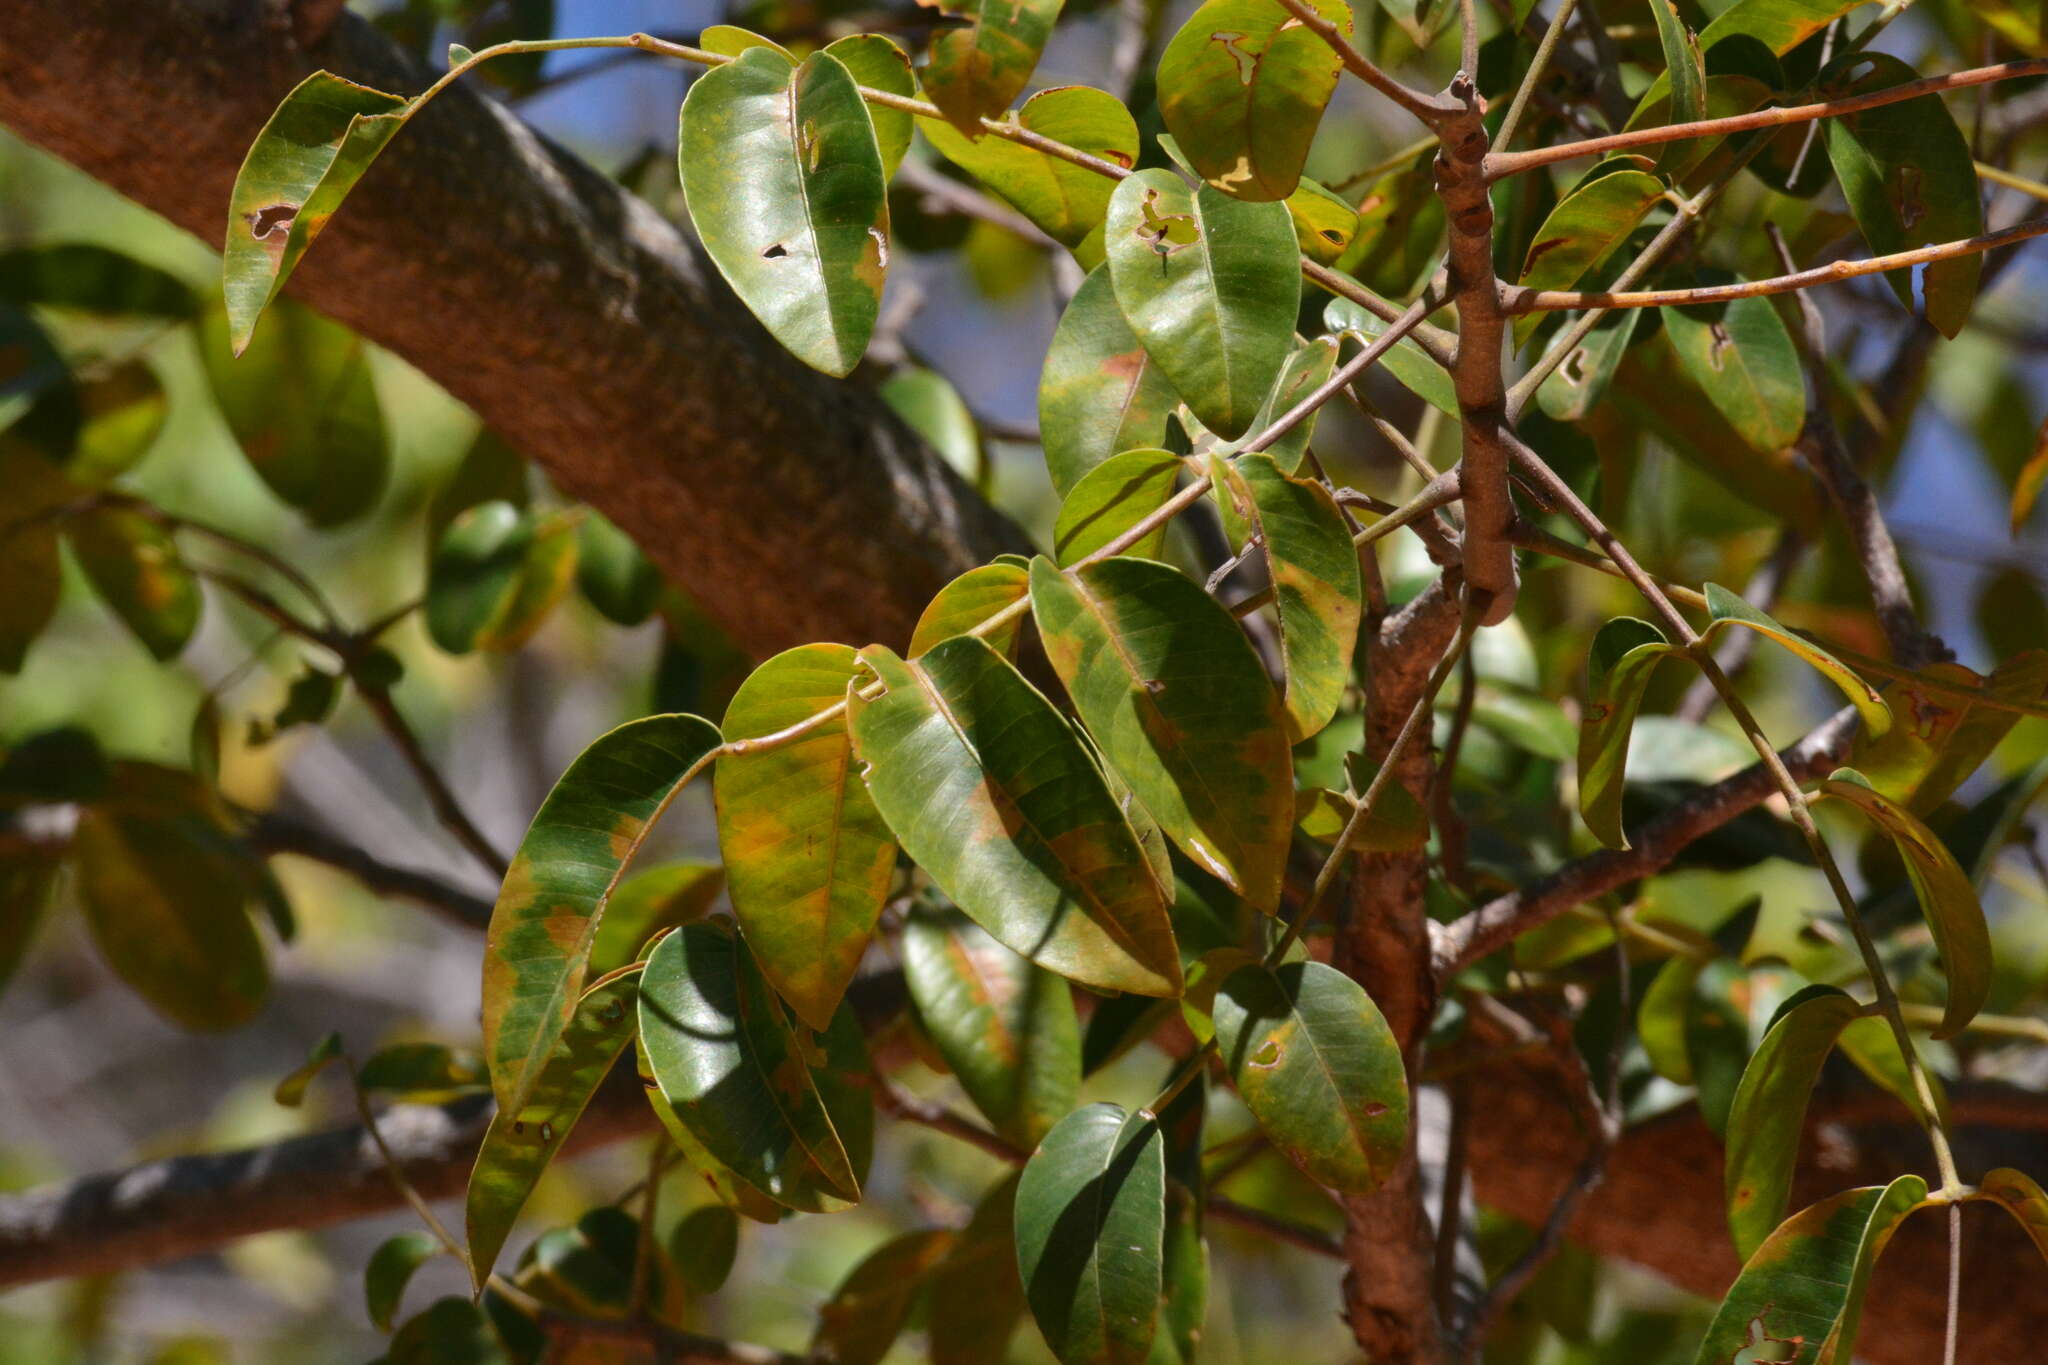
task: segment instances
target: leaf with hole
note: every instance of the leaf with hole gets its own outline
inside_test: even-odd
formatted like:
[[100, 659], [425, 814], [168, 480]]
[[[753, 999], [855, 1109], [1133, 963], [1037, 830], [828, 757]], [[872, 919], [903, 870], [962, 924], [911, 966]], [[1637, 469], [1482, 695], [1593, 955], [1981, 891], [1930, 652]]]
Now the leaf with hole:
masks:
[[1635, 618], [1623, 617], [1610, 620], [1596, 633], [1588, 657], [1588, 693], [1580, 727], [1577, 756], [1580, 813], [1590, 831], [1609, 848], [1626, 848], [1630, 846], [1622, 826], [1622, 806], [1629, 741], [1634, 721], [1656, 665], [1677, 652], [1657, 626]]
[[1063, 572], [1041, 557], [1032, 564], [1032, 602], [1046, 651], [1103, 756], [1165, 833], [1199, 865], [1268, 914], [1277, 907], [1293, 816], [1291, 759], [1282, 704], [1254, 648], [1225, 608], [1179, 571], [1165, 564], [1120, 556]]
[[1107, 266], [1095, 268], [1070, 300], [1055, 330], [1041, 373], [1038, 401], [1039, 424], [1047, 467], [1055, 491], [1065, 497], [1090, 469], [1121, 452], [1165, 445], [1169, 417], [1179, 402], [1174, 386], [1131, 329], [1119, 305]]
[[1137, 172], [1117, 186], [1108, 210], [1107, 265], [1117, 301], [1131, 329], [1203, 426], [1229, 440], [1245, 434], [1290, 354], [1300, 291], [1299, 257], [1290, 216], [1283, 205], [1246, 203], [1205, 186], [1193, 192], [1171, 171], [1156, 169]]
[[999, 117], [1027, 85], [1060, 13], [1063, 0], [975, 0], [967, 27], [945, 26], [932, 39], [922, 81], [927, 95], [957, 129], [972, 139], [983, 135], [980, 119]]
[[876, 130], [850, 71], [833, 56], [818, 51], [793, 70], [778, 53], [756, 46], [696, 79], [683, 102], [679, 150], [682, 180], [692, 219], [705, 249], [741, 300], [780, 342], [807, 365], [843, 377], [859, 362], [876, 323], [888, 258], [888, 210], [884, 167]]
[[1302, 254], [1319, 264], [1333, 266], [1344, 256], [1359, 232], [1360, 222], [1358, 211], [1348, 200], [1314, 180], [1303, 178], [1298, 187], [1285, 201], [1295, 228], [1297, 244]]
[[1180, 986], [1179, 962], [1163, 899], [1132, 824], [1066, 719], [1007, 662], [976, 637], [955, 637], [908, 663], [878, 646], [861, 654], [885, 690], [878, 699], [853, 699], [852, 734], [874, 802], [904, 848], [949, 898], [1000, 942], [1049, 970], [1096, 989], [1172, 996]]
[[[1769, 298], [1757, 297], [1722, 303], [1663, 309], [1663, 327], [1680, 364], [1728, 422], [1760, 454], [1771, 455], [1796, 443], [1806, 419], [1806, 388], [1798, 356], [1790, 336]], [[1723, 282], [1716, 276], [1699, 281], [1704, 284]]]
[[[1172, 496], [1177, 478], [1187, 466], [1183, 458], [1162, 449], [1144, 448], [1121, 453], [1087, 471], [1063, 499], [1053, 536], [1055, 562], [1066, 567], [1105, 547], [1157, 510]], [[1122, 552], [1156, 558], [1164, 543], [1166, 527], [1160, 524]]]

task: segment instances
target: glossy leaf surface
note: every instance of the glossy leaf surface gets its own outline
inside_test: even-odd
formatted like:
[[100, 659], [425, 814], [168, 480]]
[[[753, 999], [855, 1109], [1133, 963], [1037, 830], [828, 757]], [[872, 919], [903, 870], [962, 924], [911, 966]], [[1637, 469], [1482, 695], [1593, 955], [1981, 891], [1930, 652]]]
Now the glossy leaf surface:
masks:
[[[916, 79], [908, 56], [894, 40], [882, 33], [853, 33], [828, 43], [823, 50], [844, 65], [858, 86], [910, 98], [916, 94]], [[915, 121], [909, 112], [869, 103], [867, 111], [874, 127], [885, 180], [894, 176], [910, 146]]]
[[[968, 633], [983, 622], [1028, 596], [1028, 562], [1018, 555], [1002, 555], [990, 563], [967, 571], [945, 585], [926, 607], [913, 630], [907, 656], [915, 659], [943, 640]], [[982, 637], [1003, 656], [1013, 656], [1022, 616], [992, 630]]]
[[[1054, 559], [1060, 566], [1070, 565], [1115, 540], [1167, 501], [1185, 464], [1182, 458], [1163, 449], [1149, 448], [1123, 452], [1087, 471], [1063, 500], [1054, 531]], [[1166, 527], [1162, 524], [1126, 549], [1125, 553], [1156, 558], [1164, 542]]]
[[1708, 583], [1706, 593], [1710, 622], [1702, 636], [1711, 640], [1727, 629], [1737, 627], [1751, 629], [1786, 648], [1830, 680], [1861, 714], [1865, 728], [1871, 735], [1881, 735], [1891, 728], [1892, 714], [1881, 696], [1853, 670], [1820, 645], [1793, 632], [1721, 585]]
[[1656, 665], [1675, 652], [1662, 632], [1650, 622], [1624, 617], [1609, 621], [1596, 633], [1588, 658], [1588, 697], [1581, 721], [1577, 756], [1580, 810], [1588, 829], [1609, 848], [1629, 847], [1622, 825], [1622, 805], [1629, 740], [1638, 710]]
[[975, 0], [968, 27], [944, 27], [932, 41], [922, 79], [927, 94], [959, 131], [970, 137], [981, 137], [980, 119], [1000, 116], [1027, 85], [1060, 12], [1062, 0]]
[[1099, 267], [1089, 275], [1066, 306], [1052, 339], [1041, 374], [1038, 403], [1039, 424], [1048, 471], [1055, 491], [1065, 497], [1089, 470], [1120, 452], [1164, 445], [1168, 417], [1179, 401], [1173, 385], [1124, 319], [1107, 267]]
[[[1102, 262], [1105, 213], [1116, 182], [1092, 170], [999, 136], [969, 137], [945, 121], [924, 119], [919, 127], [934, 147], [1054, 239], [1072, 250], [1085, 267], [1093, 268]], [[1136, 164], [1139, 138], [1135, 122], [1123, 104], [1108, 93], [1083, 86], [1061, 86], [1037, 92], [1006, 120], [1021, 128], [1125, 168]]]

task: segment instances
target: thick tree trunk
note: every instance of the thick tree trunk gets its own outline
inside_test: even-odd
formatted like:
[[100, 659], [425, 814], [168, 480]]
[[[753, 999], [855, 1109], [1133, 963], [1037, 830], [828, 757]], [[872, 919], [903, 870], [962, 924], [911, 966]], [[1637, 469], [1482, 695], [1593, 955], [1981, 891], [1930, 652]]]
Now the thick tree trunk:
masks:
[[[695, 246], [656, 213], [486, 99], [459, 87], [438, 98], [385, 152], [306, 258], [291, 287], [300, 297], [410, 360], [546, 469], [558, 485], [618, 523], [745, 645], [759, 654], [813, 639], [903, 644], [923, 602], [954, 573], [1025, 542], [865, 390], [813, 373], [785, 354], [739, 305]], [[216, 246], [224, 233], [230, 188], [245, 151], [284, 93], [319, 66], [392, 93], [417, 93], [432, 79], [362, 21], [328, 6], [303, 0], [12, 0], [0, 5], [0, 122]]]

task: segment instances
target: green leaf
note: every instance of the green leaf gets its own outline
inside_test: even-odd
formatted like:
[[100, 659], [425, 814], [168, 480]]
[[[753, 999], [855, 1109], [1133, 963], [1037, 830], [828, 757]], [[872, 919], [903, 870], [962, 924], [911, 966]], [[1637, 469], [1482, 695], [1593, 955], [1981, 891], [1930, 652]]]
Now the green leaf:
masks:
[[1218, 1047], [1236, 1089], [1269, 1139], [1313, 1180], [1346, 1194], [1366, 1194], [1377, 1188], [1403, 1157], [1408, 1129], [1408, 1093], [1400, 1048], [1381, 1014], [1363, 988], [1335, 968], [1317, 962], [1293, 962], [1274, 968], [1255, 963], [1239, 967], [1220, 984], [1213, 1011]]
[[[1000, 136], [967, 136], [947, 122], [926, 118], [918, 125], [935, 148], [1058, 242], [1072, 249], [1083, 265], [1092, 268], [1102, 263], [1105, 214], [1116, 182], [1110, 178]], [[1129, 169], [1136, 163], [1139, 146], [1138, 129], [1127, 107], [1106, 92], [1083, 86], [1060, 86], [1037, 92], [1005, 120], [1028, 131]]]
[[1458, 6], [1449, 0], [1382, 0], [1380, 8], [1398, 24], [1418, 49], [1427, 51], [1451, 17], [1458, 13]]
[[356, 1075], [356, 1085], [366, 1092], [382, 1092], [402, 1096], [413, 1102], [435, 1102], [461, 1094], [490, 1088], [488, 1073], [479, 1054], [433, 1042], [415, 1042], [392, 1045], [378, 1050], [363, 1062]]
[[1908, 1174], [1887, 1185], [1848, 1190], [1809, 1207], [1778, 1228], [1750, 1257], [1719, 1308], [1696, 1357], [1697, 1365], [1722, 1365], [1747, 1353], [1795, 1345], [1801, 1365], [1847, 1365], [1853, 1354], [1863, 1301], [1875, 1260], [1901, 1221], [1927, 1197], [1926, 1181]]
[[486, 1312], [466, 1298], [450, 1296], [439, 1300], [399, 1328], [384, 1356], [385, 1365], [515, 1365]]
[[1118, 304], [1131, 329], [1202, 424], [1228, 440], [1246, 433], [1289, 356], [1300, 295], [1299, 259], [1291, 219], [1283, 205], [1246, 203], [1205, 186], [1193, 192], [1171, 170], [1141, 170], [1120, 183], [1110, 201], [1106, 240], [1107, 264]]
[[734, 25], [718, 24], [705, 28], [699, 36], [698, 46], [707, 51], [734, 58], [749, 50], [759, 48], [781, 55], [792, 69], [798, 64], [798, 58], [779, 43], [762, 35]]
[[[1401, 340], [1383, 354], [1376, 364], [1413, 393], [1451, 417], [1459, 416], [1460, 411], [1450, 373], [1431, 358], [1411, 336]], [[1335, 297], [1324, 308], [1324, 325], [1332, 331], [1353, 339], [1362, 347], [1378, 339], [1386, 330], [1386, 323], [1349, 298]]]
[[291, 300], [279, 300], [271, 309], [272, 321], [262, 339], [229, 356], [227, 315], [215, 308], [201, 318], [201, 353], [211, 388], [222, 415], [249, 462], [273, 494], [300, 512], [316, 528], [331, 528], [363, 516], [377, 504], [389, 476], [390, 454], [366, 346], [353, 333]]
[[1862, 1006], [1845, 992], [1828, 985], [1809, 986], [1787, 1001], [1744, 1070], [1728, 1118], [1725, 1178], [1728, 1221], [1737, 1252], [1745, 1260], [1757, 1250], [1784, 1216], [1800, 1146], [1808, 1102], [1823, 1065], [1844, 1028], [1861, 1014]]
[[430, 555], [451, 521], [463, 510], [488, 502], [501, 501], [523, 510], [531, 501], [527, 461], [492, 430], [480, 428], [455, 469], [432, 499], [426, 518], [426, 546]]
[[170, 404], [161, 381], [147, 363], [132, 361], [76, 383], [81, 422], [76, 439], [64, 464], [66, 474], [86, 484], [101, 485], [127, 471], [149, 453], [163, 428]]
[[186, 566], [171, 535], [151, 517], [133, 508], [101, 505], [67, 519], [65, 527], [73, 551], [86, 576], [105, 603], [157, 661], [168, 661], [180, 654], [197, 627], [203, 603], [196, 575]]
[[329, 1065], [344, 1059], [342, 1039], [339, 1033], [330, 1032], [311, 1048], [305, 1061], [298, 1067], [279, 1081], [273, 1092], [273, 1101], [281, 1106], [295, 1108], [301, 1105], [311, 1081]]
[[[909, 57], [893, 39], [881, 33], [854, 33], [827, 43], [823, 50], [843, 64], [858, 86], [908, 98], [918, 93]], [[914, 119], [907, 111], [869, 104], [868, 113], [874, 127], [885, 181], [895, 174], [911, 144]]]
[[1320, 481], [1290, 478], [1266, 454], [1248, 454], [1229, 461], [1214, 456], [1211, 469], [1225, 487], [1251, 535], [1257, 537], [1274, 595], [1285, 676], [1284, 703], [1289, 743], [1297, 743], [1321, 730], [1334, 717], [1351, 677], [1352, 660], [1363, 612], [1359, 553], [1346, 522], [1330, 491]]
[[2048, 1258], [2048, 1195], [2037, 1182], [2023, 1172], [2009, 1168], [1997, 1168], [1988, 1172], [1979, 1180], [1977, 1197], [2000, 1204], [2013, 1214], [2044, 1258]]
[[714, 1293], [727, 1281], [738, 1251], [739, 1225], [736, 1213], [722, 1205], [705, 1205], [695, 1209], [678, 1221], [666, 1241], [667, 1258], [687, 1289], [702, 1296]]
[[932, 40], [922, 82], [929, 98], [955, 127], [972, 139], [982, 136], [980, 119], [1000, 116], [1027, 85], [1061, 10], [1061, 0], [976, 0], [970, 25], [942, 29]]
[[474, 1282], [482, 1288], [519, 1213], [550, 1162], [558, 1154], [593, 1093], [636, 1034], [636, 1002], [642, 985], [639, 966], [597, 981], [575, 1001], [566, 1023], [551, 1035], [549, 1046], [515, 1104], [500, 1106], [485, 1133], [469, 1183], [466, 1202], [467, 1238]]
[[857, 1022], [844, 1007], [822, 1036], [791, 1024], [740, 939], [715, 924], [685, 925], [663, 939], [648, 960], [640, 1004], [642, 1043], [660, 1094], [654, 1097], [714, 1158], [763, 1194], [790, 1208], [814, 1212], [836, 1210], [859, 1200], [871, 1152], [873, 1108], [865, 1082], [867, 1063]]
[[17, 247], [0, 253], [0, 299], [23, 307], [35, 305], [122, 316], [143, 316], [182, 320], [194, 317], [200, 306], [196, 292], [180, 278], [125, 254], [97, 244], [78, 242]]
[[[1054, 561], [1067, 566], [1103, 548], [1162, 506], [1172, 496], [1176, 479], [1187, 466], [1183, 458], [1163, 449], [1143, 448], [1120, 453], [1087, 471], [1063, 499], [1054, 532]], [[1156, 557], [1163, 545], [1166, 527], [1162, 524], [1124, 551], [1129, 554]]]
[[1052, 338], [1041, 375], [1038, 404], [1040, 431], [1048, 470], [1055, 491], [1065, 497], [1087, 471], [1122, 451], [1163, 446], [1169, 417], [1179, 401], [1172, 383], [1135, 335], [1121, 310], [1107, 267], [1097, 267], [1070, 300]]
[[[1939, 95], [1929, 95], [1828, 120], [1823, 126], [1828, 154], [1851, 210], [1873, 254], [1884, 255], [1982, 234], [1984, 227], [1977, 177], [1969, 144]], [[1918, 273], [1928, 321], [1953, 339], [1967, 322], [1975, 299], [1982, 262], [1976, 253], [1929, 263], [1919, 271], [1904, 268], [1886, 275], [1904, 308], [1915, 310], [1913, 276]], [[1918, 74], [1894, 56], [1864, 52], [1848, 68], [1855, 76], [1828, 84], [1819, 94], [1828, 100], [1885, 89], [1919, 79]]]
[[574, 519], [566, 515], [523, 512], [506, 502], [486, 502], [456, 514], [437, 545], [429, 565], [424, 616], [429, 635], [445, 651], [460, 655], [478, 648], [509, 652], [525, 642], [567, 591], [578, 564], [578, 537]]
[[729, 284], [772, 334], [799, 359], [829, 374], [844, 376], [858, 363], [874, 328], [887, 265], [888, 208], [884, 168], [876, 131], [849, 70], [830, 54], [814, 53], [794, 70], [775, 52], [754, 48], [697, 78], [683, 102], [679, 148], [682, 181], [699, 238]]
[[1291, 760], [1282, 704], [1248, 639], [1223, 606], [1171, 566], [1122, 556], [1063, 572], [1041, 557], [1032, 565], [1032, 601], [1046, 651], [1105, 758], [1164, 831], [1204, 869], [1268, 914], [1277, 906], [1293, 815]]
[[365, 1271], [365, 1298], [369, 1319], [380, 1330], [390, 1332], [405, 1289], [416, 1269], [443, 1250], [436, 1238], [424, 1231], [408, 1231], [390, 1237], [378, 1246], [368, 1261]]
[[318, 70], [289, 92], [254, 140], [235, 179], [223, 255], [223, 275], [229, 334], [235, 356], [249, 346], [258, 319], [364, 172], [411, 115], [413, 103]]
[[918, 910], [906, 922], [900, 949], [906, 986], [925, 1031], [965, 1091], [999, 1134], [1018, 1147], [1031, 1148], [1073, 1107], [1081, 1076], [1079, 1029], [1068, 984], [1005, 948], [963, 915]]
[[1313, 180], [1304, 178], [1297, 189], [1285, 201], [1294, 224], [1298, 246], [1302, 254], [1319, 264], [1334, 266], [1344, 255], [1358, 234], [1360, 219], [1356, 208], [1346, 199]]
[[1695, 1081], [1687, 1034], [1697, 980], [1708, 959], [1691, 953], [1677, 953], [1662, 964], [1656, 972], [1637, 1007], [1637, 1034], [1653, 1072], [1678, 1085], [1692, 1085]]
[[[727, 1212], [768, 1226], [780, 1222], [787, 1211], [784, 1205], [766, 1195], [730, 1167], [717, 1159], [670, 1105], [657, 1099], [659, 1088], [644, 1033], [636, 1041], [636, 1068], [641, 1086], [648, 1093], [652, 1110], [687, 1165]], [[846, 1207], [845, 1203], [814, 1189], [820, 1208], [835, 1209]]]
[[720, 747], [720, 734], [708, 721], [688, 715], [659, 715], [628, 723], [593, 741], [562, 775], [535, 816], [508, 871], [489, 925], [483, 969], [483, 1046], [501, 1112], [518, 1112], [584, 991], [587, 962], [604, 908], [625, 867], [671, 799]]
[[1581, 722], [1577, 757], [1580, 810], [1588, 829], [1608, 848], [1630, 847], [1621, 821], [1629, 739], [1637, 712], [1657, 663], [1677, 652], [1657, 626], [1639, 619], [1623, 617], [1610, 620], [1596, 633], [1588, 657], [1588, 696]]
[[574, 557], [577, 584], [584, 596], [599, 613], [616, 624], [631, 627], [646, 621], [656, 608], [664, 585], [660, 571], [628, 535], [607, 519], [586, 508], [576, 532], [577, 548]]
[[[1253, 201], [1282, 201], [1295, 192], [1312, 141], [1338, 81], [1343, 64], [1333, 47], [1273, 0], [1205, 0], [1167, 45], [1158, 64], [1159, 113], [1201, 179], [1230, 195]], [[1348, 38], [1354, 29], [1350, 7], [1339, 0], [1314, 0], [1316, 11]]]
[[[1539, 290], [1568, 290], [1601, 264], [1627, 239], [1664, 194], [1663, 181], [1637, 169], [1619, 169], [1585, 182], [1561, 199], [1539, 228], [1521, 266], [1519, 281], [1524, 287]], [[1514, 321], [1516, 346], [1524, 344], [1542, 320], [1541, 314], [1525, 314]]]
[[[1396, 781], [1384, 787], [1368, 820], [1351, 845], [1353, 853], [1382, 853], [1412, 851], [1425, 846], [1429, 831], [1427, 816], [1406, 788]], [[1356, 800], [1347, 794], [1316, 787], [1296, 792], [1296, 828], [1305, 837], [1327, 846], [1332, 845], [1355, 813]]]
[[1704, 58], [1698, 38], [1687, 27], [1672, 0], [1649, 0], [1666, 66], [1665, 79], [1669, 88], [1669, 123], [1689, 123], [1704, 118], [1706, 110]]
[[[908, 650], [909, 657], [918, 658], [941, 641], [963, 635], [1001, 611], [1024, 599], [1028, 593], [1028, 561], [1017, 555], [1001, 555], [991, 563], [967, 571], [948, 583], [928, 604], [914, 628]], [[1022, 620], [1021, 616], [983, 636], [1001, 655], [1013, 656]]]
[[976, 481], [982, 462], [981, 440], [972, 414], [954, 386], [940, 374], [922, 367], [907, 365], [897, 370], [876, 392], [915, 431], [937, 450], [963, 479]]
[[1843, 767], [1820, 784], [1820, 795], [1844, 800], [1860, 809], [1897, 847], [1926, 918], [1948, 978], [1949, 992], [1941, 1023], [1932, 1035], [1939, 1040], [1953, 1036], [1981, 1011], [1989, 995], [1993, 973], [1992, 949], [1984, 914], [1971, 881], [1938, 836], [1909, 811], [1876, 790], [1861, 773]]
[[1757, 297], [1725, 303], [1663, 309], [1663, 326], [1680, 364], [1730, 424], [1759, 454], [1772, 455], [1796, 443], [1806, 418], [1806, 388], [1797, 351], [1769, 298]]
[[[1336, 336], [1315, 338], [1291, 352], [1280, 375], [1249, 429], [1252, 433], [1262, 432], [1326, 382], [1334, 371], [1341, 343]], [[1291, 475], [1298, 471], [1307, 451], [1320, 411], [1315, 409], [1263, 452], [1285, 473]]]
[[1142, 1365], [1152, 1342], [1161, 1292], [1164, 1221], [1164, 1141], [1156, 1120], [1146, 1113], [1128, 1114], [1118, 1105], [1098, 1102], [1073, 1112], [1053, 1129], [1024, 1168], [1017, 1191], [1015, 1219], [1017, 1258], [1029, 1307], [1048, 1345], [1063, 1365]]
[[1739, 961], [1729, 957], [1717, 957], [1702, 963], [1692, 979], [1692, 990], [1684, 1015], [1685, 1046], [1702, 1120], [1715, 1135], [1727, 1140], [1730, 1111], [1751, 1051], [1751, 1006], [1754, 994], [1752, 978]]
[[590, 949], [588, 975], [594, 979], [640, 958], [655, 937], [666, 929], [702, 919], [725, 887], [726, 870], [722, 864], [684, 860], [645, 870], [621, 881], [608, 900]]
[[782, 731], [845, 699], [859, 664], [854, 650], [842, 644], [813, 644], [785, 651], [760, 666], [737, 691], [726, 711], [724, 729], [733, 747], [718, 760], [714, 780], [719, 845], [727, 868], [734, 911], [763, 974], [804, 1022], [818, 1031], [828, 1027], [872, 934], [895, 869], [896, 845], [854, 769], [851, 740], [844, 722], [825, 725], [778, 747], [751, 751], [743, 742]]
[[966, 1228], [958, 1234], [946, 1259], [932, 1273], [927, 1328], [930, 1365], [1004, 1365], [1015, 1325], [1027, 1309], [1016, 1254], [1014, 1215], [1019, 1175], [1014, 1173], [1000, 1180], [979, 1202]]
[[[1750, 113], [1775, 98], [1775, 87], [1754, 75], [1735, 72], [1717, 72], [1707, 75], [1700, 93], [1704, 102], [1699, 112], [1682, 119], [1674, 113], [1669, 87], [1661, 87], [1637, 105], [1624, 126], [1625, 131], [1704, 119], [1724, 119]], [[1729, 157], [1746, 145], [1740, 138], [1731, 143], [1727, 138], [1705, 137], [1677, 141], [1644, 151], [1656, 156], [1659, 173], [1689, 188], [1700, 187], [1716, 177], [1714, 173], [1727, 167]]]
[[1785, 647], [1834, 683], [1852, 705], [1860, 712], [1866, 732], [1879, 737], [1891, 728], [1892, 714], [1880, 695], [1853, 670], [1820, 645], [1791, 631], [1726, 588], [1710, 583], [1705, 586], [1710, 623], [1701, 634], [1710, 642], [1728, 627], [1748, 628]]
[[[545, 1305], [586, 1319], [619, 1320], [629, 1316], [641, 1246], [640, 1221], [617, 1206], [598, 1206], [583, 1213], [572, 1226], [544, 1230], [523, 1254], [515, 1284]], [[669, 1276], [658, 1248], [649, 1260], [646, 1287], [647, 1315], [657, 1321], [673, 1321], [684, 1311], [676, 1282]]]
[[1067, 721], [1015, 669], [978, 638], [956, 636], [909, 663], [877, 646], [861, 654], [887, 691], [873, 702], [854, 698], [853, 739], [876, 805], [907, 852], [954, 902], [1006, 946], [1055, 972], [1096, 989], [1171, 996], [1180, 988], [1179, 962], [1161, 894], [1132, 825]]
[[819, 1310], [819, 1322], [811, 1343], [812, 1355], [842, 1365], [879, 1365], [907, 1322], [927, 1282], [952, 1245], [955, 1235], [946, 1229], [929, 1229], [900, 1235], [881, 1245], [856, 1265]]

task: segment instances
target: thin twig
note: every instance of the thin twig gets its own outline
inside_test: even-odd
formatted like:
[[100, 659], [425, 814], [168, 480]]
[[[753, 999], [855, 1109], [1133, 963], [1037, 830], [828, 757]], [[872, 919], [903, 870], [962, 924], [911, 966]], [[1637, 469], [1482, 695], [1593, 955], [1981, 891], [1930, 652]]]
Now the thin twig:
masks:
[[1337, 53], [1346, 70], [1379, 92], [1432, 129], [1444, 120], [1460, 112], [1460, 106], [1439, 96], [1428, 95], [1396, 80], [1381, 69], [1349, 42], [1335, 24], [1305, 0], [1278, 0], [1305, 27], [1319, 36]]

